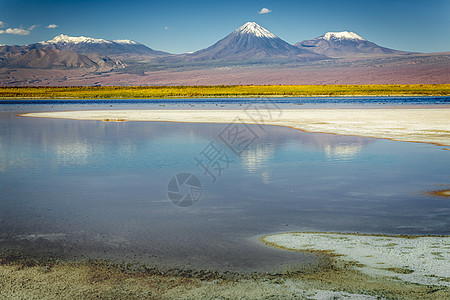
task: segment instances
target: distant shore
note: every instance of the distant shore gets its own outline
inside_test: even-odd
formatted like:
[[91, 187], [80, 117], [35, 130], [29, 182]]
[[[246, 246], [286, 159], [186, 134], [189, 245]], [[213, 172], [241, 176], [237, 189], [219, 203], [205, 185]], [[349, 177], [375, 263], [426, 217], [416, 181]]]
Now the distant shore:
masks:
[[27, 113], [20, 116], [28, 117], [53, 118], [84, 120], [94, 120], [114, 122], [135, 121], [180, 122], [191, 123], [227, 123], [239, 122], [249, 124], [258, 124], [284, 126], [311, 132], [315, 132], [370, 137], [388, 139], [399, 141], [429, 143], [444, 146], [450, 146], [450, 108], [437, 108], [422, 107], [418, 108], [386, 108], [368, 109], [364, 108], [346, 109], [289, 109], [266, 111], [221, 110], [222, 109], [206, 110], [114, 110]]
[[359, 96], [378, 96], [382, 97], [403, 96], [450, 96], [450, 84], [422, 84], [400, 85], [395, 84], [391, 85], [228, 85], [206, 86], [103, 86], [95, 87], [91, 86], [65, 87], [0, 87], [0, 99], [149, 99], [172, 98], [219, 98], [242, 97], [332, 97]]

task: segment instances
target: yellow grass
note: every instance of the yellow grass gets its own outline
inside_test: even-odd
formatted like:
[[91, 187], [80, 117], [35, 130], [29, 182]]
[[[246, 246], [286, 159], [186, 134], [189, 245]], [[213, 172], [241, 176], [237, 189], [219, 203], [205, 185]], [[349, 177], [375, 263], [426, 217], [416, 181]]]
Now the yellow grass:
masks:
[[0, 99], [68, 99], [103, 99], [176, 98], [217, 97], [246, 97], [295, 96], [299, 97], [318, 96], [446, 96], [450, 95], [450, 84], [441, 84], [431, 85], [419, 84], [417, 85], [296, 85], [274, 85], [258, 86], [254, 85], [246, 86], [134, 86], [130, 87], [118, 86], [88, 87], [0, 87]]

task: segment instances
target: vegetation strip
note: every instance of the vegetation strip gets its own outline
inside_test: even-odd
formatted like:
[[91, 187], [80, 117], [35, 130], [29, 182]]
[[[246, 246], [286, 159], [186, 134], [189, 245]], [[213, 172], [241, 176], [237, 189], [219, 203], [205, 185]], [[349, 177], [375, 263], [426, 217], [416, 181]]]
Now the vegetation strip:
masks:
[[124, 86], [76, 87], [0, 87], [0, 99], [121, 99], [185, 98], [214, 97], [266, 97], [277, 96], [282, 97], [345, 96], [450, 96], [450, 84], [438, 84], [432, 85], [419, 84], [415, 85], [262, 85], [210, 86], [134, 86], [128, 87]]

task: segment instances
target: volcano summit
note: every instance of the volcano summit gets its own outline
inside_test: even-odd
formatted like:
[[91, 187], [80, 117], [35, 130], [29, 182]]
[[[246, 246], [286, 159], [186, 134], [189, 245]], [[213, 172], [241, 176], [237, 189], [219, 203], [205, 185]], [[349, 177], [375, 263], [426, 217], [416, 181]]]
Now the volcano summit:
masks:
[[301, 49], [290, 44], [281, 39], [266, 29], [254, 22], [248, 22], [243, 25], [210, 47], [198, 51], [184, 56], [187, 59], [193, 61], [219, 60], [230, 61], [250, 61], [265, 60], [277, 58], [282, 59], [287, 58], [294, 61], [303, 61], [318, 60], [328, 58], [324, 55], [318, 54], [306, 49]]

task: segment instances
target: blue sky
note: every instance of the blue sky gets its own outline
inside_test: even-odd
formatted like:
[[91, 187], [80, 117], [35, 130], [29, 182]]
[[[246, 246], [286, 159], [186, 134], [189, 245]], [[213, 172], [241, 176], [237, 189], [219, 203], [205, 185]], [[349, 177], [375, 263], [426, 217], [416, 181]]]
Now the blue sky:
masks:
[[[255, 21], [281, 38], [292, 44], [303, 40], [317, 37], [328, 31], [353, 31], [369, 40], [386, 47], [402, 50], [425, 52], [435, 52], [450, 51], [450, 0], [444, 0], [336, 0], [332, 1], [328, 0], [279, 0], [255, 1], [251, 0], [205, 1], [181, 1], [177, 0], [167, 1], [102, 1], [68, 0], [62, 1], [0, 0], [0, 44], [27, 44], [50, 39], [62, 33], [73, 36], [86, 36], [108, 39], [131, 39], [142, 43], [154, 49], [175, 53], [194, 51], [207, 47], [219, 40], [247, 21]], [[265, 7], [271, 12], [263, 14], [258, 13]]]

